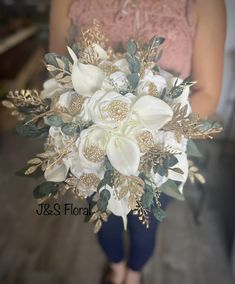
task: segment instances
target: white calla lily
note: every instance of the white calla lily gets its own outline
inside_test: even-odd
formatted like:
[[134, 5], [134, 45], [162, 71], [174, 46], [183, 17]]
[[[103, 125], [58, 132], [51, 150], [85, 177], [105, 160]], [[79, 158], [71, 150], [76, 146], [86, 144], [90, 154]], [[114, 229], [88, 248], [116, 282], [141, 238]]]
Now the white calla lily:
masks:
[[140, 159], [140, 151], [138, 146], [136, 142], [129, 138], [117, 135], [113, 135], [108, 142], [106, 152], [107, 150], [107, 155], [110, 161], [114, 168], [124, 175], [136, 175], [138, 170]]
[[125, 231], [127, 228], [127, 216], [130, 211], [130, 209], [128, 205], [128, 199], [129, 198], [125, 197], [119, 200], [114, 190], [114, 189], [109, 186], [106, 186], [106, 189], [109, 190], [110, 194], [110, 198], [108, 202], [108, 207], [107, 207], [114, 215], [122, 217]]
[[71, 48], [68, 47], [68, 50], [72, 59], [73, 59], [73, 64], [71, 77], [73, 86], [76, 92], [81, 95], [84, 96], [92, 96], [97, 90], [101, 88], [105, 75], [103, 71], [98, 67], [90, 64], [84, 64], [80, 62], [79, 61], [76, 55]]
[[44, 176], [47, 181], [56, 182], [61, 182], [65, 180], [67, 176], [69, 169], [69, 162], [65, 159], [62, 160], [62, 161], [52, 166], [47, 168], [44, 173]]
[[178, 159], [178, 163], [172, 168], [179, 168], [181, 169], [183, 173], [178, 173], [170, 169], [169, 168], [168, 174], [168, 178], [173, 180], [181, 182], [181, 186], [179, 186], [179, 189], [182, 194], [183, 192], [183, 186], [186, 181], [188, 177], [188, 161], [186, 153], [182, 153], [184, 152], [181, 153], [174, 156]]
[[157, 98], [147, 95], [139, 98], [133, 106], [132, 109], [132, 114], [135, 115], [142, 125], [149, 129], [156, 130], [160, 129], [162, 127], [168, 122], [172, 119], [173, 113], [173, 112], [170, 106], [163, 101]]

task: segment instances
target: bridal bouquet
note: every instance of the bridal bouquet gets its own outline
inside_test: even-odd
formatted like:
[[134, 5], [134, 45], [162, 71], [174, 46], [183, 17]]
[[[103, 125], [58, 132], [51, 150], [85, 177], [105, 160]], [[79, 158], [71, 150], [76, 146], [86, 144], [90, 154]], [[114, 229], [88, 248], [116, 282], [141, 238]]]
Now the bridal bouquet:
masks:
[[17, 133], [26, 137], [45, 138], [44, 151], [28, 161], [28, 166], [24, 173], [29, 176], [44, 175], [45, 181], [32, 191], [40, 204], [51, 197], [56, 197], [70, 190], [75, 197], [84, 198], [90, 197], [92, 204], [91, 222], [95, 222], [95, 233], [99, 230], [103, 221], [107, 221], [108, 215], [112, 213], [123, 218], [124, 226], [127, 227], [127, 214], [132, 210], [144, 225], [149, 226], [148, 211], [161, 221], [165, 216], [159, 198], [162, 193], [183, 200], [183, 186], [189, 176], [192, 181], [197, 180], [204, 183], [204, 179], [192, 162], [188, 160], [188, 156], [199, 156], [199, 152], [191, 139], [211, 137], [211, 134], [221, 131], [220, 125], [216, 122], [211, 122], [200, 119], [198, 115], [191, 112], [189, 100], [190, 88], [194, 83], [188, 78], [182, 80], [160, 69], [157, 64], [161, 54], [160, 46], [165, 39], [155, 36], [148, 43], [140, 44], [132, 40], [128, 43], [126, 54], [115, 54], [111, 49], [106, 47], [107, 40], [100, 27], [96, 20], [90, 30], [82, 31], [78, 43], [73, 41], [68, 49], [70, 58], [51, 53], [45, 55], [45, 65], [53, 78], [45, 82], [43, 91], [29, 90], [11, 91], [3, 102], [4, 106], [12, 109], [12, 114], [17, 116], [23, 122], [16, 126]]

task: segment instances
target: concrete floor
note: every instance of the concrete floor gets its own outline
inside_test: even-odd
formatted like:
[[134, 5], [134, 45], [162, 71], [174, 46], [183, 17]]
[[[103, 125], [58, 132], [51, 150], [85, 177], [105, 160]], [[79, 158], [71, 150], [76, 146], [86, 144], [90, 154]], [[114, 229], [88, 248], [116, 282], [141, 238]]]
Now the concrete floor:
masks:
[[[97, 243], [93, 231], [93, 226], [84, 222], [82, 216], [38, 216], [35, 212], [37, 207], [32, 196], [32, 190], [39, 181], [14, 176], [15, 171], [25, 166], [25, 162], [42, 149], [40, 141], [28, 140], [15, 136], [8, 132], [1, 135], [0, 156], [0, 199], [1, 203], [0, 212], [0, 284], [11, 284], [98, 284], [105, 264], [105, 257]], [[235, 283], [229, 258], [230, 245], [229, 238], [233, 229], [233, 224], [235, 217], [233, 206], [234, 202], [234, 193], [232, 183], [233, 169], [229, 162], [221, 162], [218, 158], [218, 143], [210, 142], [201, 147], [208, 156], [207, 166], [208, 180], [205, 196], [198, 223], [195, 219], [195, 210], [201, 197], [198, 191], [188, 190], [190, 198], [188, 202], [172, 202], [169, 206], [167, 212], [168, 216], [159, 227], [157, 237], [157, 245], [152, 258], [148, 263], [143, 271], [145, 284], [218, 284], [230, 284]], [[71, 201], [77, 204], [70, 196], [66, 196], [58, 202], [66, 202]]]

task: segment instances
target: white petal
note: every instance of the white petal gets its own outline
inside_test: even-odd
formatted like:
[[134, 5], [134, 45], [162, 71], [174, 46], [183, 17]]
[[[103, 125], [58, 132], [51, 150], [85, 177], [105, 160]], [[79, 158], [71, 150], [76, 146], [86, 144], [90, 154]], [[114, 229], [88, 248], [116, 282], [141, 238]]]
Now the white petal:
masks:
[[170, 121], [173, 115], [173, 112], [169, 105], [168, 105], [163, 101], [157, 98], [147, 95], [139, 98], [132, 108], [132, 112], [146, 128], [151, 128], [149, 129], [157, 130], [164, 126], [166, 123]]
[[105, 76], [103, 71], [98, 67], [90, 64], [84, 64], [79, 62], [77, 57], [76, 55], [71, 48], [68, 47], [68, 50], [74, 62], [72, 69], [71, 79], [72, 79], [73, 86], [76, 92], [81, 95], [86, 96], [90, 96], [98, 90], [101, 86]]
[[113, 136], [108, 143], [106, 151], [107, 151], [107, 155], [110, 161], [114, 168], [124, 175], [136, 175], [139, 166], [140, 158], [140, 151], [138, 145], [132, 140], [128, 138], [119, 136]]
[[67, 92], [63, 94], [62, 94], [59, 99], [58, 104], [58, 105], [62, 107], [69, 108], [71, 104], [72, 98], [74, 94], [71, 92]]
[[106, 51], [99, 45], [95, 43], [92, 44], [92, 45], [86, 48], [84, 52], [87, 53], [94, 53], [94, 52], [98, 54], [99, 58], [102, 60], [107, 60], [108, 56]]
[[[169, 170], [168, 177], [170, 179], [184, 183], [185, 183], [188, 177], [188, 161], [187, 156], [186, 154], [182, 152], [181, 154], [178, 154], [174, 156], [178, 159], [178, 163], [173, 167], [176, 168], [180, 168], [183, 172], [183, 174], [177, 173], [172, 170]], [[182, 190], [182, 187], [181, 188]]]
[[168, 146], [177, 151], [184, 152], [186, 151], [187, 144], [187, 140], [186, 138], [182, 138], [180, 142], [177, 141], [173, 132], [167, 131], [155, 131], [154, 133], [153, 131], [154, 142], [157, 144], [159, 144], [164, 147]]
[[53, 97], [54, 95], [59, 94], [63, 92], [63, 90], [57, 80], [53, 79], [48, 79], [50, 80], [45, 81], [43, 85], [43, 89], [40, 94], [41, 98], [44, 99]]
[[67, 176], [69, 168], [67, 163], [67, 165], [64, 163], [60, 163], [62, 164], [56, 164], [53, 166], [49, 168], [44, 172], [44, 176], [47, 181], [57, 182], [61, 182], [65, 180]]
[[126, 74], [130, 74], [129, 66], [127, 60], [124, 58], [117, 60], [113, 65], [117, 67], [118, 69]]
[[147, 70], [143, 79], [142, 80], [141, 79], [137, 88], [137, 93], [139, 96], [148, 95], [149, 93], [149, 87], [152, 82], [156, 87], [158, 93], [161, 94], [163, 90], [163, 89], [167, 87], [166, 79], [163, 76], [159, 75], [154, 75], [152, 71], [151, 70]]
[[72, 49], [68, 46], [67, 47], [68, 51], [74, 63], [77, 62], [78, 59], [77, 56]]
[[121, 216], [123, 220], [124, 227], [125, 231], [127, 227], [127, 215], [130, 211], [130, 209], [128, 205], [128, 199], [126, 198], [119, 200], [115, 194], [114, 189], [110, 187], [107, 187], [107, 188], [110, 192], [111, 196], [108, 202], [108, 208], [113, 214], [117, 216]]

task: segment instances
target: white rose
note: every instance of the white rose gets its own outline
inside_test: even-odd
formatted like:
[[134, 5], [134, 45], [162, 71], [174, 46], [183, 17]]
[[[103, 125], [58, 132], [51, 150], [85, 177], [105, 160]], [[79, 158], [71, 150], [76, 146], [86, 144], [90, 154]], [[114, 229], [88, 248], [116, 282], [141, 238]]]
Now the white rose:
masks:
[[121, 58], [123, 59], [120, 59], [116, 61], [115, 61], [113, 65], [119, 69], [121, 71], [127, 75], [130, 74], [129, 65], [126, 59], [125, 58]]
[[117, 71], [106, 77], [103, 83], [102, 88], [105, 90], [110, 91], [114, 90], [118, 91], [118, 92], [127, 90], [129, 83], [127, 79], [125, 74], [123, 72], [119, 71]]
[[130, 109], [132, 102], [130, 98], [113, 91], [109, 92], [103, 91], [97, 91], [90, 99], [89, 104], [89, 108], [91, 116], [93, 122], [100, 126], [105, 127], [109, 127], [113, 128], [118, 126], [121, 123], [127, 120], [130, 114]]
[[160, 94], [162, 93], [163, 89], [167, 87], [167, 83], [165, 78], [163, 76], [159, 75], [154, 75], [152, 71], [151, 70], [147, 70], [145, 73], [144, 78], [140, 80], [139, 84], [136, 91], [138, 96], [148, 95], [149, 93], [149, 88], [151, 84], [151, 83], [155, 85], [157, 90], [157, 93]]

